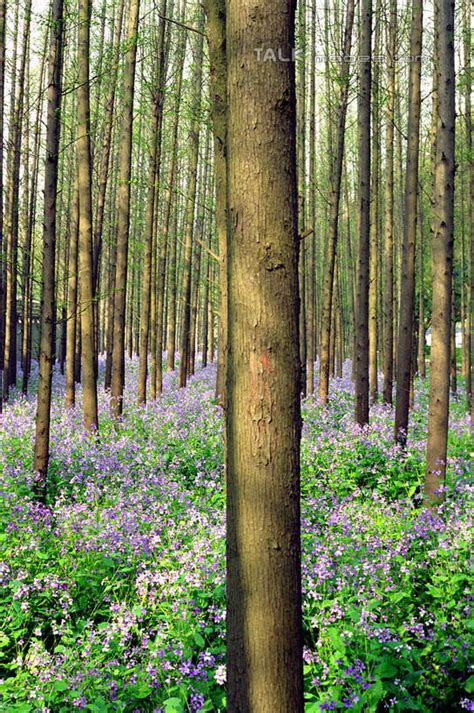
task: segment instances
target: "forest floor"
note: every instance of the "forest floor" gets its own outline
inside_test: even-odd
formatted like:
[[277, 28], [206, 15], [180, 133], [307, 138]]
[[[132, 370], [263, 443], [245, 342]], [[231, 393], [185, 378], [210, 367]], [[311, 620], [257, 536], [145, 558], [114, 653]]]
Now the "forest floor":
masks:
[[[15, 394], [0, 421], [0, 711], [166, 711], [225, 711], [225, 569], [222, 418], [214, 399], [215, 368], [200, 370], [187, 389], [177, 390], [174, 376], [166, 375], [163, 398], [143, 408], [136, 406], [137, 362], [128, 363], [124, 421], [117, 430], [108, 416], [108, 396], [100, 390], [100, 441], [85, 437], [80, 408], [65, 410], [63, 377], [56, 375], [52, 419], [49, 505], [37, 505], [31, 498], [35, 399]], [[332, 382], [330, 407], [324, 410], [312, 400], [305, 400], [302, 451], [302, 517], [306, 710], [399, 711], [474, 711], [474, 676], [469, 674], [468, 655], [473, 649], [472, 591], [469, 586], [469, 560], [472, 555], [472, 484], [468, 479], [472, 446], [462, 393], [452, 403], [446, 502], [435, 513], [420, 509], [417, 495], [422, 480], [426, 439], [427, 385], [418, 381], [406, 456], [392, 442], [393, 410], [379, 403], [372, 408], [370, 426], [362, 430], [353, 423], [350, 365], [346, 365], [343, 378]]]

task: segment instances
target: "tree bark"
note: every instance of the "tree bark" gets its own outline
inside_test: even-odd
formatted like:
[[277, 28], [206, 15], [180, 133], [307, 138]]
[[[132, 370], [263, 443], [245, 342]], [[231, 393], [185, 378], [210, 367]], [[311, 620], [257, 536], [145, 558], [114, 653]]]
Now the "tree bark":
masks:
[[371, 158], [370, 135], [371, 99], [372, 15], [372, 0], [362, 0], [360, 28], [360, 68], [358, 112], [359, 156], [359, 193], [358, 198], [359, 244], [357, 284], [357, 305], [355, 347], [355, 420], [360, 426], [369, 422], [369, 409], [368, 308], [369, 286], [370, 228], [370, 180]]
[[287, 59], [294, 46], [294, 2], [271, 2], [267, 0], [227, 0], [228, 120], [229, 318], [229, 351], [227, 369], [227, 649], [227, 704], [229, 713], [299, 713], [303, 712], [299, 508], [300, 379], [298, 293], [298, 248], [297, 225], [295, 95], [294, 62], [263, 61], [256, 50], [263, 47], [278, 48]]
[[394, 315], [393, 311], [394, 291], [394, 136], [395, 102], [396, 60], [397, 34], [397, 0], [390, 0], [389, 34], [387, 51], [388, 59], [385, 148], [386, 158], [385, 185], [385, 214], [384, 237], [384, 284], [383, 293], [384, 314], [383, 363], [384, 376], [383, 389], [383, 401], [391, 406], [393, 398], [393, 378], [394, 366], [393, 362], [394, 342]]
[[204, 14], [200, 12], [197, 28], [199, 32], [196, 38], [194, 65], [191, 83], [194, 92], [192, 100], [192, 121], [188, 140], [189, 150], [189, 157], [188, 174], [189, 178], [186, 202], [185, 235], [183, 262], [183, 283], [182, 287], [183, 303], [183, 316], [181, 334], [180, 367], [179, 374], [179, 388], [186, 386], [189, 370], [191, 306], [191, 277], [192, 255], [197, 178], [197, 172], [199, 153], [199, 145], [202, 79], [203, 39], [202, 32], [204, 28]]
[[435, 18], [437, 29], [437, 49], [435, 57], [435, 69], [438, 89], [437, 104], [436, 149], [433, 204], [432, 239], [432, 339], [430, 365], [430, 382], [426, 471], [424, 491], [425, 505], [432, 506], [441, 501], [443, 496], [439, 489], [444, 484], [446, 469], [446, 459], [449, 413], [449, 379], [451, 296], [452, 282], [454, 193], [455, 103], [454, 36], [454, 0], [437, 0], [438, 6]]
[[90, 86], [89, 82], [90, 42], [90, 19], [91, 7], [90, 0], [79, 0], [78, 69], [77, 120], [77, 176], [79, 200], [79, 254], [80, 306], [81, 357], [83, 396], [83, 414], [85, 427], [90, 432], [98, 431], [98, 416], [95, 350], [93, 270], [92, 237], [92, 187], [90, 137]]
[[[165, 64], [165, 21], [167, 0], [162, 0], [160, 11], [160, 19], [158, 33], [157, 62], [155, 68], [154, 85], [152, 89], [152, 113], [151, 146], [149, 165], [148, 193], [145, 226], [145, 240], [143, 274], [143, 282], [140, 324], [139, 366], [138, 383], [138, 403], [143, 405], [146, 401], [146, 391], [148, 368], [148, 360], [150, 325], [150, 317], [152, 278], [152, 255], [154, 243], [153, 239], [157, 184], [159, 173], [161, 146], [163, 106], [163, 92], [166, 69]], [[159, 363], [161, 368], [161, 356], [158, 355]]]
[[336, 152], [332, 159], [329, 231], [325, 265], [320, 338], [319, 348], [320, 362], [320, 376], [318, 392], [318, 398], [321, 403], [327, 403], [329, 390], [329, 371], [330, 361], [329, 357], [331, 334], [331, 316], [333, 304], [334, 278], [338, 238], [340, 197], [345, 138], [345, 128], [350, 80], [350, 58], [352, 42], [352, 33], [354, 17], [354, 0], [349, 0], [346, 15], [343, 56], [340, 69], [341, 87], [337, 119], [338, 123], [336, 145]]
[[42, 279], [41, 326], [35, 443], [34, 452], [34, 493], [36, 498], [45, 501], [46, 496], [49, 456], [50, 415], [53, 359], [54, 348], [53, 343], [53, 323], [55, 312], [54, 296], [55, 276], [56, 210], [60, 130], [61, 86], [63, 31], [63, 0], [53, 0], [51, 18], [51, 35], [49, 55], [48, 102], [46, 140], [46, 158], [45, 175]]
[[221, 406], [225, 406], [225, 377], [228, 346], [227, 287], [227, 235], [226, 212], [226, 78], [227, 71], [226, 58], [225, 0], [208, 0], [205, 5], [207, 16], [207, 32], [209, 47], [211, 111], [214, 146], [214, 170], [215, 176], [216, 230], [219, 249], [219, 292], [220, 296], [218, 330], [218, 363], [216, 385], [216, 397]]
[[412, 0], [412, 13], [410, 42], [409, 89], [408, 124], [407, 130], [408, 136], [405, 196], [405, 217], [403, 229], [402, 257], [401, 264], [399, 317], [397, 347], [396, 370], [395, 440], [403, 447], [406, 443], [409, 419], [410, 389], [410, 382], [412, 366], [412, 350], [415, 291], [415, 257], [417, 218], [419, 135], [421, 100], [421, 62], [423, 19], [423, 7], [422, 0]]
[[117, 230], [117, 255], [114, 298], [112, 364], [111, 381], [111, 415], [115, 420], [121, 416], [123, 409], [123, 394], [125, 379], [125, 317], [130, 215], [130, 187], [133, 119], [133, 107], [137, 45], [137, 38], [140, 0], [130, 0], [127, 37], [127, 50], [124, 73], [123, 112], [119, 161], [119, 182], [117, 208], [118, 217]]

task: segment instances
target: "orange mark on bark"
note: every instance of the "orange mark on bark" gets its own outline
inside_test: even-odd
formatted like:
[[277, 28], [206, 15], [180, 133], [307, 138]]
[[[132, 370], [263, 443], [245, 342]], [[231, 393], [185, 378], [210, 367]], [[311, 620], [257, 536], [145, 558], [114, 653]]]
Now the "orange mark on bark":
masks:
[[270, 352], [268, 351], [264, 351], [261, 356], [260, 359], [261, 363], [265, 372], [272, 373], [273, 371], [273, 367], [271, 361]]

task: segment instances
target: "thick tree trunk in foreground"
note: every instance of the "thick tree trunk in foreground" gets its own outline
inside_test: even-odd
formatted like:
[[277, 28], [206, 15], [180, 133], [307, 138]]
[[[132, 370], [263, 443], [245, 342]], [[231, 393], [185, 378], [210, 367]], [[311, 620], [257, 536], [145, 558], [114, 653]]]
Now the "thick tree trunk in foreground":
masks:
[[417, 217], [419, 134], [421, 99], [421, 62], [423, 7], [422, 0], [412, 0], [412, 11], [410, 45], [410, 54], [412, 58], [409, 67], [409, 100], [407, 160], [406, 165], [405, 212], [403, 235], [402, 256], [400, 284], [400, 297], [396, 368], [396, 389], [395, 440], [403, 446], [406, 444], [409, 417], [410, 393], [410, 381], [412, 368], [414, 307], [415, 299], [415, 256]]
[[49, 57], [48, 103], [46, 140], [47, 150], [45, 172], [42, 286], [40, 351], [34, 460], [35, 482], [34, 486], [35, 496], [43, 501], [46, 496], [49, 453], [50, 415], [53, 357], [54, 352], [53, 337], [53, 324], [55, 313], [54, 288], [55, 284], [56, 212], [60, 124], [62, 51], [63, 35], [63, 0], [54, 0], [52, 8], [51, 22], [52, 30]]
[[358, 112], [359, 156], [359, 243], [357, 286], [357, 306], [355, 344], [355, 420], [360, 426], [369, 422], [369, 372], [368, 317], [370, 230], [370, 122], [371, 88], [372, 0], [362, 0], [361, 12], [360, 59], [360, 68]]
[[259, 61], [257, 47], [281, 48], [282, 57], [290, 57], [294, 42], [294, 3], [265, 0], [227, 0], [228, 120], [229, 314], [229, 356], [227, 368], [227, 627], [228, 645], [227, 704], [229, 713], [301, 713], [303, 709], [299, 510], [300, 382], [298, 306], [298, 251], [297, 228], [294, 64], [287, 61]]
[[432, 341], [430, 363], [430, 383], [427, 452], [424, 498], [427, 505], [434, 505], [442, 499], [439, 489], [445, 481], [449, 407], [450, 331], [453, 247], [454, 178], [455, 84], [454, 55], [454, 0], [439, 0], [438, 9], [435, 20], [438, 31], [437, 50], [435, 58], [438, 92], [437, 103], [436, 150], [434, 184], [432, 235], [432, 284], [433, 288], [432, 317]]

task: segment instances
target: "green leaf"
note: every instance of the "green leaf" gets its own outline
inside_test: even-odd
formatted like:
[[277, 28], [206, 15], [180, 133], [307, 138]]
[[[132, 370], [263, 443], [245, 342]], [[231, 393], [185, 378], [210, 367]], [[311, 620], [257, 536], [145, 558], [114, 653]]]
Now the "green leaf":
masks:
[[56, 680], [53, 685], [56, 691], [62, 692], [66, 691], [68, 687], [68, 683], [64, 680]]
[[201, 634], [197, 632], [194, 635], [194, 640], [198, 647], [203, 647], [205, 646], [205, 641]]
[[464, 685], [464, 689], [469, 693], [473, 693], [474, 691], [474, 675], [471, 675], [467, 680]]
[[179, 698], [174, 697], [168, 699], [164, 701], [165, 713], [184, 713], [184, 708], [182, 703]]
[[391, 678], [397, 674], [398, 669], [388, 661], [383, 661], [376, 667], [375, 671], [376, 675], [382, 678]]
[[148, 697], [151, 693], [153, 689], [144, 682], [139, 682], [130, 687], [129, 690], [130, 694], [136, 699], [144, 699]]

